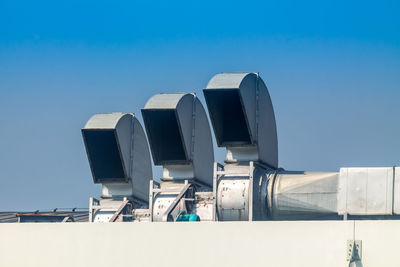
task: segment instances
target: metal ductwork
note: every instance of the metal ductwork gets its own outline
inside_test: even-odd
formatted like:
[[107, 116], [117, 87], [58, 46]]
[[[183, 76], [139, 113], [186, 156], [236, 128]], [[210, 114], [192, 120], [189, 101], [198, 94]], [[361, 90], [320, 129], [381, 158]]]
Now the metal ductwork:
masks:
[[337, 197], [339, 173], [335, 172], [317, 172], [289, 171], [279, 170], [271, 181], [268, 188], [269, 202], [269, 213], [271, 219], [307, 219], [312, 218], [316, 219], [327, 218], [335, 218], [337, 215]]
[[375, 215], [400, 215], [400, 167], [377, 167], [373, 168], [341, 168], [340, 170], [338, 194], [338, 213], [341, 215], [368, 216]]
[[214, 76], [203, 91], [207, 104], [217, 142], [220, 147], [226, 147], [227, 153], [225, 164], [220, 170], [215, 172], [217, 190], [216, 191], [218, 220], [251, 220], [284, 219], [297, 217], [312, 218], [337, 214], [337, 193], [338, 173], [288, 172], [278, 168], [278, 147], [275, 117], [271, 100], [266, 85], [257, 73], [222, 73]]
[[163, 180], [190, 180], [208, 186], [212, 186], [212, 172], [214, 156], [211, 133], [206, 114], [202, 105], [198, 99], [194, 94], [180, 93], [172, 94], [158, 94], [149, 99], [142, 111], [143, 118], [150, 144], [152, 154], [155, 165], [159, 165], [163, 166]]
[[257, 73], [222, 73], [214, 76], [209, 82], [206, 88], [203, 90], [218, 146], [227, 148], [227, 162], [250, 161], [248, 160], [257, 161], [272, 168], [278, 168], [278, 145], [275, 118], [273, 107], [266, 85]]
[[[149, 183], [152, 178], [152, 171], [150, 155], [146, 137], [143, 129], [136, 117], [131, 113], [111, 113], [109, 114], [97, 114], [90, 118], [82, 130], [82, 133], [91, 170], [94, 182], [102, 184], [102, 200], [100, 201], [91, 199], [91, 207], [95, 201], [98, 205], [97, 210], [97, 217], [93, 215], [91, 219], [101, 221], [107, 221], [112, 218], [113, 214], [124, 204], [124, 210], [129, 201], [133, 203], [131, 208], [148, 204], [148, 193]], [[100, 206], [105, 204], [109, 207], [101, 211]]]
[[155, 165], [161, 165], [163, 169], [162, 184], [154, 183], [157, 188], [150, 187], [150, 219], [156, 221], [167, 221], [196, 220], [200, 218], [194, 213], [198, 199], [195, 191], [200, 188], [211, 191], [213, 180], [213, 166], [214, 158], [211, 132], [205, 110], [195, 94], [176, 93], [174, 94], [158, 94], [149, 99], [142, 111], [144, 121]]
[[288, 171], [278, 167], [278, 148], [275, 118], [272, 103], [266, 86], [257, 73], [222, 73], [214, 76], [203, 90], [218, 146], [226, 148], [226, 158], [224, 166], [215, 162], [210, 128], [205, 110], [196, 95], [184, 93], [158, 94], [150, 98], [142, 110], [142, 114], [154, 163], [164, 168], [160, 183], [151, 179], [150, 155], [144, 132], [134, 115], [119, 113], [94, 115], [82, 131], [94, 181], [103, 184], [102, 201], [91, 199], [89, 213], [93, 221], [112, 221], [129, 219], [135, 221], [241, 221], [264, 220], [314, 220], [351, 218], [400, 218], [400, 168], [341, 168], [339, 172]]

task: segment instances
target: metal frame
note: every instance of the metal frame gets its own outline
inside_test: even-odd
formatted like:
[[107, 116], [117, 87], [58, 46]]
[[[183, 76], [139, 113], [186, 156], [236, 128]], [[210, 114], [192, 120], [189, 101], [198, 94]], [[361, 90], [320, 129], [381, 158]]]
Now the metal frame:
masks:
[[158, 181], [150, 180], [149, 187], [149, 206], [150, 218], [150, 222], [154, 221], [153, 220], [153, 206], [154, 194], [156, 190], [155, 191], [154, 185], [156, 185], [158, 190], [160, 189], [160, 183], [156, 182]]
[[[188, 183], [188, 180], [185, 180], [185, 185], [176, 197], [172, 203], [168, 208], [163, 215], [162, 220], [163, 221], [169, 221], [170, 215], [174, 212], [178, 205], [179, 204], [183, 202], [181, 201], [185, 201], [184, 196], [189, 189], [192, 185]], [[173, 218], [173, 221], [177, 220], [175, 219], [177, 218]], [[179, 215], [178, 213], [177, 215]]]
[[[93, 221], [93, 217], [97, 210], [99, 209], [100, 205], [100, 201], [97, 199], [93, 197], [90, 197], [89, 202], [89, 223], [92, 223]], [[96, 210], [94, 213], [93, 210]]]
[[128, 204], [130, 201], [125, 198], [124, 199], [124, 200], [120, 206], [109, 221], [110, 222], [115, 222], [115, 221], [117, 218]]

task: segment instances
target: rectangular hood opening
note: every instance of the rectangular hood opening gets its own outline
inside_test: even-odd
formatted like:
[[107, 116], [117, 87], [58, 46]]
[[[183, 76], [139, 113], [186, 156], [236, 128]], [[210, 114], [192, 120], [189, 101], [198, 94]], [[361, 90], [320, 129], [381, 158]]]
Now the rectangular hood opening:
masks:
[[181, 134], [181, 130], [178, 121], [175, 110], [142, 109], [142, 113], [144, 122], [149, 140], [154, 162], [157, 165], [180, 163], [187, 163], [188, 161]]
[[127, 177], [121, 156], [119, 146], [116, 135], [115, 130], [83, 129], [82, 132], [93, 176], [95, 183], [103, 182], [122, 181], [127, 181]]
[[251, 144], [251, 139], [250, 134], [246, 120], [244, 110], [240, 98], [239, 91], [235, 89], [205, 89], [204, 93], [209, 112], [217, 141], [219, 146], [238, 145]]

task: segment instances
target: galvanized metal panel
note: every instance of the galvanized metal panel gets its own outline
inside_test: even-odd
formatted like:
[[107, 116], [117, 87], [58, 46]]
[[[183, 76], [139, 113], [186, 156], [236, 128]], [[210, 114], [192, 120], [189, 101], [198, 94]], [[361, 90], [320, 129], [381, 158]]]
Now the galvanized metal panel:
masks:
[[235, 88], [239, 88], [243, 80], [249, 73], [247, 72], [239, 72], [235, 73], [221, 73], [216, 75], [212, 77], [208, 83], [206, 88], [224, 89]]
[[270, 96], [267, 88], [263, 80], [260, 78], [258, 79], [259, 95], [259, 99], [258, 104], [259, 108], [258, 131], [258, 136], [257, 140], [259, 151], [259, 157], [261, 161], [265, 163], [274, 168], [278, 168], [278, 141], [276, 124], [274, 110]]
[[393, 179], [394, 177], [393, 168], [383, 167], [381, 168], [341, 168], [340, 175], [340, 182], [338, 198], [340, 204], [338, 214], [363, 215], [391, 215], [393, 212]]
[[202, 183], [207, 185], [212, 186], [213, 169], [214, 157], [214, 151], [213, 147], [211, 131], [210, 126], [207, 115], [203, 106], [197, 97], [194, 102], [195, 108], [195, 117], [193, 153], [193, 161], [195, 174], [196, 178]]
[[115, 129], [118, 123], [123, 116], [128, 116], [128, 114], [126, 113], [114, 112], [116, 113], [111, 113], [97, 114], [93, 115], [84, 126], [84, 129]]
[[133, 139], [132, 162], [132, 171], [131, 178], [133, 185], [133, 195], [138, 198], [147, 202], [148, 198], [149, 182], [153, 179], [151, 159], [149, 148], [146, 136], [143, 127], [135, 116], [133, 122]]
[[145, 105], [144, 109], [176, 109], [178, 104], [183, 96], [187, 95], [187, 93], [167, 93], [165, 94], [157, 94], [153, 96], [149, 99]]

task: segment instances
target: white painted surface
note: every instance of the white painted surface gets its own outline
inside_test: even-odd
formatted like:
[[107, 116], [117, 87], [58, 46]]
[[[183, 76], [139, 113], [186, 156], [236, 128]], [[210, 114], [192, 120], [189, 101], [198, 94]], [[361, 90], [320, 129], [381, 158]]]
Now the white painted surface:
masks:
[[400, 241], [400, 221], [295, 221], [291, 222], [273, 221], [269, 222], [169, 223], [127, 223], [99, 224], [79, 223], [29, 224], [0, 224], [0, 266], [97, 266], [192, 266], [298, 266], [348, 266], [346, 259], [346, 242], [354, 238], [362, 241], [362, 267], [381, 266], [399, 266], [397, 245]]
[[362, 239], [362, 261], [364, 267], [375, 266], [384, 266], [386, 267], [391, 266], [396, 267], [400, 266], [399, 251], [398, 246], [400, 242], [400, 221], [355, 221], [355, 239]]
[[[108, 266], [239, 266], [346, 266], [346, 242], [353, 237], [354, 221], [297, 221], [291, 222], [273, 221], [271, 222], [209, 222], [189, 223], [117, 223], [109, 224], [69, 223], [47, 224], [0, 224], [0, 266]], [[393, 266], [398, 266], [396, 245], [400, 240], [400, 221], [358, 221], [356, 225], [356, 239], [363, 239], [363, 266]]]

